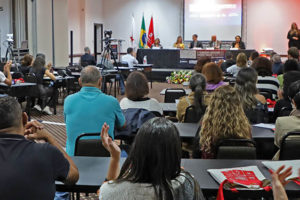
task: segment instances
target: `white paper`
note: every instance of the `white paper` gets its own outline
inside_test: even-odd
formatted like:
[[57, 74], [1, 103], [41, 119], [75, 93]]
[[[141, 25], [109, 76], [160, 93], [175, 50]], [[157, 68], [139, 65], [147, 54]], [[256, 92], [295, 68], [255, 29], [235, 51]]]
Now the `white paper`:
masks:
[[285, 165], [285, 169], [289, 168], [287, 167], [292, 167], [292, 175], [286, 178], [288, 179], [292, 179], [300, 177], [298, 171], [300, 167], [300, 160], [291, 160], [289, 161], [263, 161], [262, 164], [269, 169], [271, 169], [273, 171], [277, 171], [277, 169], [281, 167], [283, 165]]
[[275, 129], [275, 124], [271, 124], [262, 123], [253, 125], [254, 126], [262, 128], [271, 129]]

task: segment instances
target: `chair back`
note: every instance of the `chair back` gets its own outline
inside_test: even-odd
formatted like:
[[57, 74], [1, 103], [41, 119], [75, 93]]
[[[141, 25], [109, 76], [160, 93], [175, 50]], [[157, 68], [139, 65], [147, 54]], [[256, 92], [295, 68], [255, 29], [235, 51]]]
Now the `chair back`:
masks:
[[99, 157], [110, 157], [110, 153], [106, 150], [102, 144], [101, 139], [82, 139], [83, 137], [100, 136], [100, 133], [84, 133], [77, 137], [75, 144], [75, 156], [80, 156]]
[[182, 88], [169, 88], [165, 90], [165, 97], [164, 102], [167, 103], [175, 103], [175, 100], [180, 98], [181, 97], [186, 95], [186, 93], [184, 89]]
[[216, 159], [245, 159], [247, 160], [252, 159], [256, 159], [256, 144], [254, 141], [246, 139], [226, 139], [221, 141], [217, 144], [216, 151]]
[[300, 159], [300, 132], [290, 132], [286, 134], [282, 139], [280, 147], [280, 153], [279, 160], [291, 160]]
[[[37, 84], [37, 79], [35, 75], [36, 74], [30, 73], [28, 75], [27, 73], [24, 77], [24, 81], [28, 83], [33, 83]], [[38, 85], [31, 87], [29, 96], [32, 97], [38, 97], [36, 98], [40, 97], [40, 92], [39, 92], [40, 90], [38, 89]]]
[[259, 93], [265, 97], [267, 99], [273, 99], [273, 97], [272, 92], [265, 90], [260, 90]]
[[184, 123], [198, 123], [203, 115], [204, 113], [203, 111], [200, 113], [199, 114], [197, 113], [194, 105], [192, 105], [188, 107], [187, 106], [184, 119]]
[[23, 78], [23, 74], [20, 72], [14, 72], [12, 75], [12, 79], [18, 79]]

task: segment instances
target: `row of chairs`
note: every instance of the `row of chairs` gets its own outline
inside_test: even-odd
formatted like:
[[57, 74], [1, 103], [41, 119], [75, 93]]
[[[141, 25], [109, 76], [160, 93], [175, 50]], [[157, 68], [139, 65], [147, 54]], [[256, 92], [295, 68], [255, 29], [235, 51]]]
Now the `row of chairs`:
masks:
[[[246, 139], [226, 139], [221, 141], [217, 144], [216, 151], [216, 159], [256, 159], [257, 152], [256, 151], [256, 144], [254, 141]], [[86, 133], [81, 135], [76, 139], [75, 152], [75, 156], [81, 156], [104, 157], [109, 157], [110, 155], [108, 151], [103, 147], [100, 139], [82, 139], [83, 137], [98, 136], [101, 134], [99, 133]], [[299, 150], [300, 142], [300, 132], [291, 132], [286, 134], [283, 138], [281, 143], [280, 160], [289, 160], [300, 159], [300, 148]], [[130, 146], [126, 145], [121, 145], [121, 149], [125, 149], [128, 153]]]

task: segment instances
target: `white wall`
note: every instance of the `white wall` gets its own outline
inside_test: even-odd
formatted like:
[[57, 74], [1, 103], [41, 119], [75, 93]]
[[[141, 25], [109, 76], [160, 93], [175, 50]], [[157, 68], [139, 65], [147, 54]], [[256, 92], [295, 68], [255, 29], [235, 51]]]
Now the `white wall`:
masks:
[[123, 47], [124, 47], [123, 52], [126, 47], [130, 46], [130, 41], [132, 18], [132, 14], [134, 15], [135, 23], [135, 35], [134, 39], [137, 46], [139, 42], [139, 37], [141, 26], [142, 16], [144, 12], [146, 26], [146, 30], [150, 29], [149, 28], [150, 20], [152, 14], [154, 18], [154, 29], [155, 37], [159, 37], [163, 46], [168, 47], [172, 46], [176, 39], [179, 34], [182, 34], [182, 24], [183, 8], [182, 0], [113, 0], [104, 0], [103, 4], [104, 8], [105, 29], [111, 29], [113, 32], [113, 38], [121, 39], [125, 40]]
[[296, 21], [299, 26], [300, 24], [300, 14], [299, 10], [300, 6], [300, 0], [247, 0], [245, 1], [246, 13], [246, 22], [245, 27], [247, 32], [246, 37], [248, 48], [254, 48], [258, 50], [262, 50], [262, 48], [269, 47], [273, 48], [277, 52], [281, 54], [287, 54], [288, 45], [287, 34], [290, 28], [292, 22]]
[[1, 50], [0, 55], [1, 58], [5, 57], [6, 48], [7, 47], [3, 45], [3, 41], [4, 41], [7, 39], [6, 34], [12, 33], [11, 20], [11, 0], [0, 0], [0, 7], [3, 7], [3, 11], [0, 11], [0, 36], [1, 36], [0, 40]]

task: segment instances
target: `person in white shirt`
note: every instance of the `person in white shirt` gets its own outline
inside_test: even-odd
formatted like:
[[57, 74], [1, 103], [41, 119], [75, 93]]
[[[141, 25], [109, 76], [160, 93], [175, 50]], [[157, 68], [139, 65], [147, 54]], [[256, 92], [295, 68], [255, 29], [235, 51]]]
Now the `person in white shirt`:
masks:
[[[12, 82], [12, 77], [10, 71], [12, 63], [12, 61], [9, 61], [4, 65], [3, 72], [0, 71], [0, 83], [4, 83], [8, 85], [9, 86], [11, 86]], [[6, 77], [5, 75], [6, 73]]]
[[143, 73], [137, 71], [133, 71], [135, 72], [130, 73], [127, 79], [125, 89], [126, 97], [121, 100], [120, 105], [121, 109], [138, 108], [145, 109], [149, 111], [156, 112], [160, 113], [162, 116], [163, 112], [163, 111], [159, 103], [156, 99], [152, 98], [148, 98], [147, 95], [149, 94], [149, 90], [148, 81], [146, 77]]
[[127, 54], [122, 57], [122, 62], [124, 62], [128, 63], [128, 67], [131, 68], [135, 67], [134, 66], [134, 64], [138, 64], [138, 62], [136, 58], [135, 52], [134, 52], [133, 48], [129, 47], [127, 50]]

